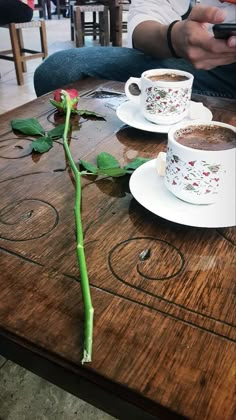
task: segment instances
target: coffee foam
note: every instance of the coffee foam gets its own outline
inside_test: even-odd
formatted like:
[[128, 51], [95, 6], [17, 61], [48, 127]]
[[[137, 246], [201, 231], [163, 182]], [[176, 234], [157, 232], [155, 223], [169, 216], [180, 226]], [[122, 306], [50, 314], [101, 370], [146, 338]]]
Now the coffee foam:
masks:
[[211, 124], [197, 124], [187, 126], [177, 129], [174, 135], [175, 141], [182, 145], [193, 149], [215, 151], [231, 149], [235, 148], [236, 134], [233, 129], [219, 125]]
[[197, 130], [202, 131], [207, 131], [205, 130], [212, 131], [217, 129], [221, 126], [211, 125], [193, 125], [195, 126], [190, 126], [183, 128], [178, 129], [174, 134], [175, 138], [178, 138], [185, 134], [189, 134]]

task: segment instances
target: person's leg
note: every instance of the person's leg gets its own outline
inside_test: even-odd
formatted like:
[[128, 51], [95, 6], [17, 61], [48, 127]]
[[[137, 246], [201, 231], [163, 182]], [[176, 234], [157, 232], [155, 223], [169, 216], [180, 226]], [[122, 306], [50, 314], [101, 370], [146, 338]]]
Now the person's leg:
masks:
[[130, 76], [139, 77], [142, 72], [149, 69], [158, 68], [171, 68], [182, 69], [193, 73], [195, 77], [193, 91], [200, 93], [204, 93], [208, 95], [231, 97], [236, 97], [236, 81], [234, 76], [235, 72], [235, 65], [217, 69], [209, 72], [201, 70], [196, 70], [189, 64], [181, 59], [173, 59], [161, 60], [153, 59], [134, 49], [118, 47], [85, 47], [83, 48], [76, 48], [57, 52], [47, 58], [36, 70], [34, 77], [35, 91], [38, 96], [76, 81], [88, 77], [93, 77], [119, 81], [126, 81]]
[[34, 81], [36, 93], [39, 96], [52, 90], [63, 86], [69, 83], [88, 77], [93, 77], [111, 80], [126, 81], [129, 76], [134, 75], [139, 75], [140, 69], [144, 70], [149, 68], [149, 63], [152, 59], [143, 60], [143, 55], [134, 50], [125, 48], [115, 47], [85, 47], [81, 48], [75, 48], [57, 52], [45, 59], [43, 63], [37, 68], [34, 77]]
[[33, 11], [30, 7], [18, 0], [0, 0], [0, 25], [6, 25], [10, 23], [18, 23], [27, 22], [31, 21], [31, 20], [33, 16]]

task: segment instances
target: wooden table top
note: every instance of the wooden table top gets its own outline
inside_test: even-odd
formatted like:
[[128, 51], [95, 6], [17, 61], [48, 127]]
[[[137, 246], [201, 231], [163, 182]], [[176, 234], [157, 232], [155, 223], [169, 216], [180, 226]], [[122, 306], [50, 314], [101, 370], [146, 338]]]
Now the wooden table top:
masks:
[[[31, 139], [11, 133], [9, 123], [11, 119], [37, 117], [46, 130], [52, 128], [56, 121], [48, 94], [0, 117], [0, 238], [0, 297], [0, 353], [54, 383], [121, 419], [168, 419], [177, 418], [226, 420], [234, 418], [235, 384], [235, 249], [236, 237], [234, 228], [220, 229], [194, 228], [169, 222], [147, 211], [133, 199], [128, 187], [128, 178], [83, 179], [83, 223], [85, 235], [85, 247], [93, 305], [95, 310], [93, 362], [81, 366], [83, 332], [83, 308], [75, 250], [74, 219], [74, 184], [66, 167], [62, 144], [60, 139], [46, 155], [30, 154]], [[93, 163], [101, 151], [111, 152], [123, 165], [138, 156], [153, 158], [166, 147], [167, 134], [148, 133], [126, 126], [119, 120], [111, 106], [111, 95], [100, 90], [116, 90], [123, 91], [123, 83], [86, 80], [74, 84], [82, 94], [78, 108], [93, 110], [105, 114], [105, 121], [82, 120], [80, 126], [75, 116], [71, 147], [75, 160], [82, 158]], [[236, 125], [236, 101], [197, 96], [213, 111], [214, 119]], [[140, 261], [140, 253], [148, 248], [151, 252], [148, 259]]]

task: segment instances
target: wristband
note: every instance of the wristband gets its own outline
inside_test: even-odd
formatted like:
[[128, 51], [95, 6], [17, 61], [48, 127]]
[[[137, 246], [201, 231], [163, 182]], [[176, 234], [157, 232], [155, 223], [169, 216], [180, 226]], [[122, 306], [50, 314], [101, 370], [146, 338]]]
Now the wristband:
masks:
[[170, 51], [173, 57], [178, 58], [180, 58], [176, 53], [173, 46], [171, 38], [171, 31], [175, 23], [176, 24], [180, 20], [176, 20], [172, 22], [168, 27], [166, 37], [167, 35], [167, 43]]

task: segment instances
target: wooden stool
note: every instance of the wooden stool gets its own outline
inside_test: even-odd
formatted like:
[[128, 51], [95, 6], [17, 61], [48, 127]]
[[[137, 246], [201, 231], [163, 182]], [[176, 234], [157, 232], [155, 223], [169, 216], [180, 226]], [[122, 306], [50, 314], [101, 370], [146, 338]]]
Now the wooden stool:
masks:
[[[106, 46], [109, 45], [108, 14], [108, 7], [100, 4], [90, 4], [82, 6], [74, 6], [73, 11], [74, 24], [75, 36], [76, 47], [82, 47], [84, 44], [84, 37], [87, 36], [92, 35], [94, 40], [98, 34], [99, 38], [99, 41], [102, 46]], [[93, 16], [92, 22], [85, 22], [85, 12], [92, 12]], [[96, 16], [98, 13], [98, 21], [97, 23]]]
[[131, 1], [132, 0], [109, 0], [110, 2], [110, 42], [111, 40], [113, 46], [122, 46], [122, 34], [123, 32], [127, 32], [127, 23], [124, 19], [123, 14], [123, 12], [128, 12]]
[[[44, 20], [40, 20], [38, 21], [34, 21], [22, 23], [12, 23], [3, 27], [9, 28], [12, 49], [10, 50], [0, 51], [0, 58], [5, 60], [14, 61], [17, 80], [18, 85], [23, 85], [24, 83], [23, 72], [26, 72], [26, 61], [37, 58], [45, 58], [48, 54], [46, 34], [46, 26]], [[27, 28], [35, 28], [35, 27], [39, 28], [40, 33], [41, 47], [41, 51], [37, 51], [24, 48], [23, 37], [23, 33], [22, 29]], [[30, 54], [25, 56], [25, 53]]]

